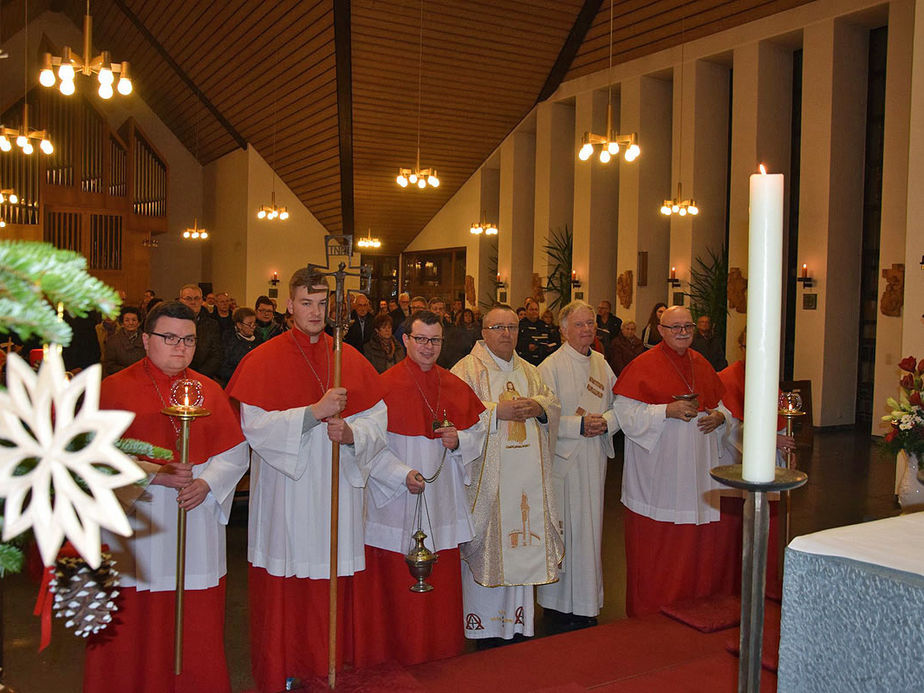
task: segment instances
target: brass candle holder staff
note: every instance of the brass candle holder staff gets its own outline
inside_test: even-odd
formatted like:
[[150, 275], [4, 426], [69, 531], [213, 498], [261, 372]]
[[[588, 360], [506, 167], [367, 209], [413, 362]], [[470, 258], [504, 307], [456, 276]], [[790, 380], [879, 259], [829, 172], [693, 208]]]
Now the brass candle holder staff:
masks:
[[[181, 426], [178, 441], [180, 463], [188, 464], [190, 422], [194, 419], [207, 416], [211, 413], [202, 407], [203, 399], [201, 382], [189, 379], [180, 379], [172, 386], [170, 396], [171, 405], [161, 410], [163, 415], [179, 418]], [[186, 510], [178, 506], [177, 525], [176, 590], [175, 609], [175, 643], [174, 672], [176, 676], [182, 674], [183, 620], [183, 606], [185, 587], [186, 530]]]
[[[803, 400], [798, 392], [782, 392], [779, 397], [779, 403], [778, 414], [786, 419], [785, 435], [789, 437], [793, 436], [793, 429], [794, 419], [805, 415], [803, 408]], [[785, 491], [781, 497], [784, 507], [784, 525], [783, 529], [784, 539], [780, 548], [783, 552], [791, 539], [790, 520], [790, 491]], [[795, 452], [788, 448], [785, 453], [786, 468], [793, 471], [796, 467]]]

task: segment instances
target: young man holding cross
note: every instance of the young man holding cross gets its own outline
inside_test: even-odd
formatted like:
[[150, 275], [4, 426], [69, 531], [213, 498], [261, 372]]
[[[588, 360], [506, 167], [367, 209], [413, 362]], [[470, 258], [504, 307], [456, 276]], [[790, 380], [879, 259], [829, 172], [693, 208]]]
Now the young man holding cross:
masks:
[[275, 337], [246, 355], [228, 385], [228, 394], [240, 402], [242, 427], [253, 451], [250, 494], [249, 549], [250, 640], [253, 675], [259, 691], [284, 690], [287, 678], [321, 676], [328, 672], [328, 627], [332, 441], [340, 442], [338, 572], [338, 660], [363, 664], [366, 634], [353, 632], [353, 614], [365, 603], [363, 491], [376, 455], [385, 447], [386, 409], [377, 373], [361, 354], [347, 344], [342, 347], [342, 385], [335, 387], [333, 341], [325, 332], [329, 290], [324, 276], [306, 267], [293, 274], [287, 307], [294, 319], [294, 328]]

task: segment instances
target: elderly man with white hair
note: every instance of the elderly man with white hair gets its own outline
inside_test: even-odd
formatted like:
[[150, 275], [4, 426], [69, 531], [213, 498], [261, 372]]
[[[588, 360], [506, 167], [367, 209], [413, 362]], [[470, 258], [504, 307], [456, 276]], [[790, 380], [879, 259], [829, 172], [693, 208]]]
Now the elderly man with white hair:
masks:
[[575, 300], [559, 311], [560, 328], [564, 339], [563, 345], [541, 363], [539, 369], [542, 379], [561, 401], [561, 413], [552, 471], [553, 491], [564, 524], [565, 556], [557, 582], [540, 586], [538, 590], [538, 602], [561, 627], [569, 629], [594, 625], [603, 603], [603, 589], [601, 552], [604, 492], [607, 459], [614, 456], [612, 435], [620, 428], [612, 408], [615, 375], [602, 355], [592, 349], [596, 332], [596, 322], [593, 309], [585, 301]]

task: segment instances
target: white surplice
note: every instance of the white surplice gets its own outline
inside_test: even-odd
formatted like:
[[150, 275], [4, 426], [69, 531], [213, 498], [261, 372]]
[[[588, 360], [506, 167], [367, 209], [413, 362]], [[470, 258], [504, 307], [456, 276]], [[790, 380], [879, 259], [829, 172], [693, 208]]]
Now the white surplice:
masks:
[[[103, 543], [108, 544], [119, 573], [122, 587], [134, 587], [139, 591], [173, 591], [176, 585], [177, 519], [177, 489], [151, 483], [126, 512], [134, 534], [126, 538], [103, 530], [101, 537]], [[225, 528], [228, 523], [236, 485], [247, 469], [249, 449], [245, 441], [192, 467], [193, 477], [208, 482], [210, 489], [203, 503], [186, 513], [187, 544], [185, 578], [185, 589], [200, 590], [217, 586], [221, 577], [226, 573]], [[145, 465], [153, 473], [159, 465]]]
[[[698, 417], [688, 422], [666, 417], [666, 404], [649, 404], [617, 395], [612, 406], [626, 438], [622, 493], [622, 503], [632, 511], [658, 521], [680, 524], [703, 524], [720, 521], [719, 491], [724, 487], [709, 475], [710, 468], [729, 462], [721, 440], [725, 433], [723, 424], [708, 434], [701, 433], [696, 423], [706, 412], [699, 412]], [[729, 422], [731, 414], [720, 401], [717, 407]]]
[[[539, 586], [537, 590], [538, 601], [541, 606], [582, 616], [596, 616], [604, 603], [601, 553], [604, 492], [607, 459], [614, 456], [612, 435], [620, 428], [612, 410], [613, 390], [616, 378], [603, 356], [594, 350], [585, 356], [566, 343], [540, 364], [539, 370], [543, 380], [555, 393], [561, 402], [561, 415], [553, 465], [553, 488], [564, 525], [565, 553], [558, 582]], [[582, 414], [602, 414], [607, 422], [607, 433], [590, 438], [581, 435]]]
[[425, 544], [431, 550], [454, 549], [473, 538], [473, 526], [465, 489], [471, 482], [470, 464], [482, 454], [489, 415], [485, 409], [475, 424], [458, 432], [459, 444], [456, 450], [447, 450], [440, 439], [387, 433], [388, 446], [375, 463], [376, 472], [367, 484], [366, 531], [365, 541], [368, 545], [399, 553], [407, 553], [411, 544], [411, 536], [417, 529], [414, 519], [419, 496], [408, 492], [405, 482], [408, 473], [414, 468], [426, 478], [432, 478], [442, 466], [439, 476], [425, 487], [426, 509], [422, 509], [421, 526], [427, 537]]
[[[251, 476], [248, 561], [275, 576], [328, 579], [330, 574], [330, 515], [331, 443], [327, 435], [327, 424], [320, 422], [303, 432], [306, 406], [280, 411], [268, 411], [241, 402], [242, 429], [253, 451]], [[338, 575], [351, 575], [365, 568], [363, 521], [363, 490], [376, 457], [386, 446], [387, 408], [380, 400], [374, 407], [344, 418], [353, 431], [354, 445], [340, 444]]]

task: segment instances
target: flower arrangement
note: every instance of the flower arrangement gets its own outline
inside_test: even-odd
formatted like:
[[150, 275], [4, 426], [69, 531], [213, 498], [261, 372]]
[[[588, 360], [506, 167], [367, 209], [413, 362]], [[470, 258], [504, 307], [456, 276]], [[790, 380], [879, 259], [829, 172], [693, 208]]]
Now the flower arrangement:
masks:
[[902, 374], [899, 381], [901, 392], [899, 400], [891, 397], [887, 400], [887, 406], [891, 409], [891, 413], [881, 418], [883, 422], [889, 424], [890, 429], [883, 441], [894, 454], [903, 451], [920, 459], [924, 457], [924, 407], [921, 402], [924, 397], [924, 359], [917, 361], [912, 355], [903, 359], [899, 364]]

